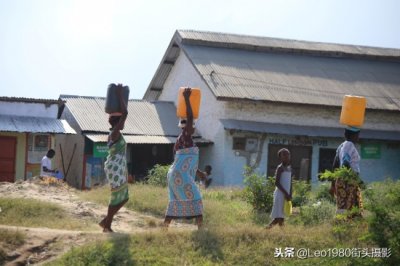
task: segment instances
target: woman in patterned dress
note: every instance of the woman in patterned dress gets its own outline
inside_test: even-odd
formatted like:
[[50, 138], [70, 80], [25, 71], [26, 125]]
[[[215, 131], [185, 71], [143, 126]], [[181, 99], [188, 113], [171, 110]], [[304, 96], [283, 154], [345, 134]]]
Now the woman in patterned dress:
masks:
[[[360, 215], [363, 207], [361, 195], [361, 189], [359, 185], [356, 180], [352, 180], [348, 181], [339, 178], [334, 182], [332, 182], [331, 194], [335, 193], [336, 199], [336, 203], [337, 207], [336, 214], [342, 214], [347, 211], [351, 211], [354, 207], [358, 208], [358, 212], [350, 216]], [[360, 157], [355, 145], [359, 140], [359, 135], [360, 129], [355, 127], [347, 127], [345, 130], [345, 140], [338, 148], [336, 152], [335, 160], [334, 164], [334, 168], [343, 167], [351, 168], [358, 176], [360, 172]]]
[[198, 175], [203, 179], [206, 175], [198, 169], [199, 150], [194, 143], [192, 139], [192, 134], [194, 133], [193, 116], [192, 110], [189, 99], [191, 94], [191, 88], [186, 88], [183, 93], [186, 105], [186, 120], [181, 120], [180, 124], [182, 128], [182, 132], [178, 137], [174, 147], [175, 156], [174, 161], [167, 174], [168, 182], [169, 201], [165, 216], [164, 226], [168, 227], [172, 219], [185, 218], [195, 218], [199, 229], [201, 228], [203, 219], [203, 208], [202, 197], [199, 189], [195, 182], [195, 176]]
[[111, 187], [111, 195], [107, 215], [99, 224], [103, 228], [103, 232], [113, 232], [111, 226], [114, 216], [119, 210], [129, 199], [127, 180], [126, 142], [121, 132], [124, 126], [128, 113], [126, 104], [123, 99], [122, 92], [122, 84], [117, 85], [117, 92], [121, 108], [122, 108], [121, 113], [111, 113], [109, 117], [109, 122], [111, 126], [111, 131], [108, 137], [109, 154], [105, 163], [104, 170]]

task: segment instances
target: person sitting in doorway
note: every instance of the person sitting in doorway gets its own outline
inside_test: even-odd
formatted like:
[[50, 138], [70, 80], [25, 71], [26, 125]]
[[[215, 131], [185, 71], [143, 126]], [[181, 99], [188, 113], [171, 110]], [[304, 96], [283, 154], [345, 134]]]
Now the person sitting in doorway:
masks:
[[56, 169], [52, 169], [52, 163], [51, 159], [55, 156], [55, 152], [53, 149], [49, 149], [47, 153], [42, 159], [41, 162], [41, 166], [40, 177], [49, 176], [54, 177], [52, 176], [56, 176], [57, 173], [58, 175], [58, 170]]

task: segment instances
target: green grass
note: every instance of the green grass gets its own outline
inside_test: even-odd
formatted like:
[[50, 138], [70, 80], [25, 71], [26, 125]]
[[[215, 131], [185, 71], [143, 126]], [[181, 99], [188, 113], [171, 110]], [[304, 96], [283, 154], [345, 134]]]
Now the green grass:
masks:
[[86, 224], [80, 220], [69, 217], [61, 207], [57, 205], [33, 199], [7, 198], [0, 198], [0, 205], [2, 210], [0, 213], [0, 224], [16, 226], [35, 227], [45, 227], [59, 229], [65, 229], [78, 230], [87, 228]]
[[82, 248], [74, 248], [58, 260], [47, 265], [355, 265], [373, 263], [372, 259], [361, 258], [357, 259], [345, 258], [311, 258], [304, 260], [292, 258], [275, 258], [274, 254], [276, 248], [294, 247], [298, 249], [304, 247], [314, 250], [331, 249], [335, 247], [360, 247], [372, 247], [366, 242], [360, 242], [359, 238], [363, 233], [362, 231], [348, 232], [353, 236], [345, 243], [339, 244], [330, 224], [324, 224], [317, 227], [309, 227], [288, 225], [284, 229], [274, 228], [268, 231], [260, 227], [254, 226], [240, 226], [236, 228], [231, 227], [215, 230], [204, 230], [189, 232], [172, 230], [168, 232], [156, 231], [132, 235], [123, 235], [117, 234], [105, 241], [87, 245]]
[[[274, 252], [278, 248], [292, 247], [296, 249], [306, 248], [311, 251], [324, 250], [330, 250], [337, 248], [359, 249], [364, 248], [379, 248], [378, 244], [371, 239], [369, 229], [368, 209], [366, 218], [342, 221], [334, 218], [335, 207], [331, 200], [326, 196], [326, 188], [322, 188], [308, 196], [304, 204], [294, 209], [294, 215], [287, 219], [284, 228], [276, 227], [270, 230], [265, 230], [264, 226], [269, 222], [269, 214], [263, 213], [257, 214], [253, 212], [251, 206], [244, 201], [240, 189], [225, 188], [202, 191], [204, 207], [204, 214], [205, 230], [189, 232], [171, 228], [169, 232], [159, 230], [131, 235], [116, 234], [106, 241], [88, 245], [83, 248], [72, 250], [59, 260], [50, 265], [112, 265], [118, 261], [117, 265], [385, 265], [391, 265], [389, 261], [378, 258], [362, 258], [340, 257], [308, 258], [303, 260], [298, 258], [274, 258]], [[140, 184], [130, 185], [130, 200], [126, 207], [136, 211], [149, 213], [162, 218], [167, 205], [168, 197], [166, 188]], [[94, 190], [81, 193], [81, 197], [107, 205], [110, 192], [108, 186]]]
[[[210, 189], [202, 191], [204, 210], [204, 224], [207, 226], [236, 226], [242, 224], [252, 224], [255, 219], [251, 206], [242, 200], [240, 189], [225, 188], [227, 189]], [[168, 193], [167, 188], [156, 186], [141, 184], [129, 185], [130, 198], [125, 207], [131, 210], [154, 215], [160, 218], [164, 217], [165, 212], [168, 204]], [[80, 192], [79, 194], [82, 199], [95, 202], [107, 206], [110, 195], [109, 186], [104, 186], [90, 191]]]

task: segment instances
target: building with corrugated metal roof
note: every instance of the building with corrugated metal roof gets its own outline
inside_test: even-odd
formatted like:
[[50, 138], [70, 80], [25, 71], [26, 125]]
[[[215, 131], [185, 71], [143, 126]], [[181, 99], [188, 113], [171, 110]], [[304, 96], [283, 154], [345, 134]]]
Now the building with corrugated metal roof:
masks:
[[278, 163], [277, 151], [285, 146], [292, 152], [292, 166], [295, 178], [317, 181], [318, 173], [331, 168], [336, 149], [344, 139], [344, 126], [339, 124], [343, 95], [356, 95], [367, 97], [367, 106], [364, 124], [360, 134], [361, 142], [357, 145], [361, 158], [361, 176], [366, 181], [381, 180], [388, 176], [398, 179], [400, 171], [400, 49], [394, 49], [349, 45], [322, 43], [210, 32], [178, 30], [174, 35], [143, 98], [150, 101], [173, 101], [176, 105], [178, 89], [182, 86], [199, 87], [202, 93], [199, 119], [196, 125], [197, 131], [205, 138], [213, 141], [214, 145], [207, 147], [201, 155], [204, 163], [213, 165], [214, 185], [243, 185], [243, 170], [246, 165], [257, 171], [272, 176]]
[[[65, 147], [63, 153], [71, 159], [70, 171], [67, 177], [68, 183], [78, 188], [87, 189], [100, 184], [106, 183], [103, 167], [108, 151], [106, 144], [110, 128], [108, 121], [108, 115], [105, 111], [105, 97], [61, 95], [59, 99], [65, 102], [62, 108], [62, 118], [69, 122], [78, 134], [73, 136], [58, 136], [57, 141]], [[172, 102], [152, 102], [141, 100], [128, 100], [128, 115], [123, 132], [127, 145], [128, 172], [137, 180], [143, 179], [155, 164], [171, 164], [173, 160], [173, 146], [180, 131], [176, 114], [176, 108]], [[207, 146], [212, 143], [196, 133], [194, 140], [200, 148], [200, 152]]]
[[[50, 148], [55, 149], [56, 145], [55, 136], [61, 134], [74, 134], [76, 133], [65, 120], [59, 119], [59, 106], [64, 103], [59, 100], [38, 99], [9, 97], [0, 97], [0, 181], [14, 182], [20, 180], [25, 180], [40, 174], [40, 170], [41, 160]], [[53, 166], [62, 166], [57, 153]]]

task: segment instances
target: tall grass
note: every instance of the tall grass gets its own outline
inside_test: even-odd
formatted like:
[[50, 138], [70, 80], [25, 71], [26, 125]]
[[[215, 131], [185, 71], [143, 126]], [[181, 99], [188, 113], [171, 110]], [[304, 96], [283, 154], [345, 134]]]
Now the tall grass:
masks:
[[[303, 260], [296, 258], [275, 257], [276, 248], [283, 250], [288, 247], [301, 248], [307, 248], [312, 251], [325, 249], [326, 250], [337, 247], [337, 240], [334, 235], [329, 224], [324, 224], [317, 227], [309, 227], [288, 225], [283, 229], [277, 228], [267, 231], [262, 228], [253, 226], [243, 226], [189, 232], [172, 230], [168, 232], [155, 231], [132, 235], [115, 235], [106, 241], [94, 243], [78, 249], [73, 249], [58, 260], [47, 265], [313, 265], [361, 265], [365, 262], [372, 262], [369, 258], [310, 258]], [[344, 247], [370, 247], [365, 243], [357, 243], [357, 235], [353, 235], [352, 239], [345, 243]]]
[[[88, 251], [74, 250], [69, 253], [54, 265], [68, 265], [72, 260], [79, 265], [79, 260], [94, 260], [96, 265], [111, 265], [110, 261], [120, 260], [119, 265], [315, 265], [393, 265], [390, 260], [379, 258], [337, 257], [315, 257], [302, 260], [298, 258], [277, 258], [275, 253], [276, 249], [284, 249], [290, 247], [297, 249], [306, 248], [312, 251], [339, 248], [358, 249], [367, 248], [371, 250], [380, 246], [371, 235], [369, 218], [338, 220], [335, 216], [335, 206], [327, 195], [327, 187], [322, 187], [307, 195], [306, 199], [301, 199], [302, 205], [296, 207], [293, 215], [287, 219], [285, 227], [281, 228], [277, 226], [270, 230], [265, 230], [264, 226], [268, 221], [268, 213], [259, 216], [243, 198], [242, 190], [238, 188], [211, 189], [202, 191], [204, 207], [204, 220], [206, 230], [195, 231], [191, 232], [172, 229], [168, 232], [154, 231], [129, 236], [125, 235], [122, 240], [110, 240], [87, 246]], [[167, 189], [156, 186], [135, 184], [130, 186], [130, 202], [127, 206], [131, 210], [142, 211], [163, 217], [168, 200]], [[399, 198], [397, 193], [399, 181], [390, 188], [379, 186], [374, 190], [377, 194], [367, 200], [367, 208], [371, 199], [383, 197], [393, 205], [396, 211], [399, 205], [394, 206]], [[83, 193], [83, 197], [107, 204], [109, 194], [108, 187]], [[107, 254], [102, 256], [87, 255], [96, 253]], [[114, 248], [118, 242], [121, 249]], [[392, 240], [396, 241], [397, 233]], [[299, 196], [305, 195], [299, 192]], [[380, 223], [375, 219], [375, 223]]]
[[33, 199], [9, 198], [0, 198], [0, 205], [2, 210], [0, 214], [0, 224], [17, 226], [36, 227], [43, 227], [63, 229], [71, 229], [78, 230], [88, 227], [85, 223], [77, 219], [72, 218], [66, 214], [63, 208], [58, 205]]

